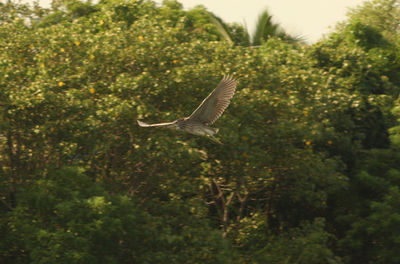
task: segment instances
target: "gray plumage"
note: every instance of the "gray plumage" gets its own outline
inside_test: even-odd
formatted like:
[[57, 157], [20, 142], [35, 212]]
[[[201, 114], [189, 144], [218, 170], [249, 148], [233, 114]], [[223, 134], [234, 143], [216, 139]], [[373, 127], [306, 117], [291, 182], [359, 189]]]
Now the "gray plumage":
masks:
[[182, 130], [196, 135], [209, 136], [215, 140], [217, 139], [213, 137], [219, 130], [211, 127], [210, 127], [223, 113], [227, 107], [228, 107], [236, 89], [236, 80], [230, 76], [224, 76], [216, 88], [209, 94], [189, 117], [179, 119], [172, 122], [153, 124], [148, 124], [137, 119], [138, 124], [142, 127], [165, 127], [173, 129]]

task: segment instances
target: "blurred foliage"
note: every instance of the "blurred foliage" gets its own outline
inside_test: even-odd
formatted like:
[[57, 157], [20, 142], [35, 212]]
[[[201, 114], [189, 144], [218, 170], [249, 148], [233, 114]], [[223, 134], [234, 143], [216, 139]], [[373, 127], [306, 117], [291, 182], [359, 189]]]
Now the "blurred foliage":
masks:
[[[266, 38], [259, 47], [249, 47], [247, 30], [238, 24], [221, 24], [237, 46], [226, 43], [210, 11], [201, 6], [185, 11], [179, 2], [170, 0], [160, 5], [144, 0], [104, 0], [97, 3], [65, 0], [54, 1], [50, 9], [9, 2], [0, 5], [0, 124], [0, 233], [0, 263], [253, 263], [398, 263], [400, 237], [399, 206], [400, 166], [399, 145], [400, 39], [394, 27], [399, 9], [398, 1], [384, 0], [368, 2], [349, 13], [348, 21], [326, 38], [310, 46], [277, 38]], [[136, 120], [161, 121], [189, 115], [225, 74], [234, 75], [239, 81], [238, 89], [230, 107], [217, 123], [223, 146], [204, 138], [162, 129], [144, 129], [136, 126]]]
[[362, 5], [349, 11], [349, 16], [354, 20], [358, 20], [365, 25], [372, 26], [376, 28], [388, 39], [394, 41], [398, 39], [398, 35], [400, 31], [400, 25], [398, 22], [400, 19], [400, 15], [399, 0], [373, 0], [366, 2]]

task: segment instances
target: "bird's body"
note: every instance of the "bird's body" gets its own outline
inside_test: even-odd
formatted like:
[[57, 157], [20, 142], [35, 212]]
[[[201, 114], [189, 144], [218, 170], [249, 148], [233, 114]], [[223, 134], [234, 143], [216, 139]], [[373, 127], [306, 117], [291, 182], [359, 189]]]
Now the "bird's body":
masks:
[[208, 95], [194, 112], [188, 117], [179, 119], [172, 122], [155, 124], [148, 124], [138, 120], [138, 124], [143, 127], [165, 127], [173, 129], [185, 131], [192, 134], [202, 136], [207, 136], [220, 143], [214, 136], [218, 131], [218, 129], [210, 127], [222, 114], [229, 104], [232, 97], [233, 97], [236, 87], [236, 80], [228, 76], [223, 78], [217, 87]]
[[200, 122], [191, 120], [188, 118], [183, 118], [185, 119], [178, 120], [177, 124], [178, 126], [178, 130], [183, 130], [187, 132], [195, 135], [204, 136], [211, 136], [215, 135], [218, 131], [218, 129], [207, 126]]

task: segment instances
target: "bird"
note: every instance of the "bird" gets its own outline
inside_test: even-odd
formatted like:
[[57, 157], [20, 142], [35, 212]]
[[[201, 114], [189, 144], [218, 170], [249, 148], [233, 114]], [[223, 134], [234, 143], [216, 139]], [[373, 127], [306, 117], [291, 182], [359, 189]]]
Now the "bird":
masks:
[[223, 144], [214, 136], [220, 129], [211, 127], [211, 126], [223, 113], [228, 106], [235, 92], [237, 83], [236, 79], [228, 75], [223, 77], [217, 86], [201, 103], [190, 116], [178, 119], [171, 122], [152, 124], [148, 124], [142, 121], [137, 120], [138, 125], [142, 127], [164, 127], [181, 131], [200, 136], [205, 136], [218, 143]]

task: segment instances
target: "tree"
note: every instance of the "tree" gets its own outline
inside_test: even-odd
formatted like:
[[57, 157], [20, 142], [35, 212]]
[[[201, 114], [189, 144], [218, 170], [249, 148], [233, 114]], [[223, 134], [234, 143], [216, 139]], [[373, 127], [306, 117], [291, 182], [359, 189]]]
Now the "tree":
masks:
[[[390, 138], [393, 145], [393, 146], [397, 148], [400, 147], [400, 125], [397, 125], [389, 129], [390, 134]], [[399, 100], [397, 100], [395, 105], [393, 109], [392, 110], [393, 115], [397, 118], [397, 124], [399, 124], [400, 122], [400, 107]]]
[[[97, 3], [63, 2], [61, 6], [45, 11], [38, 22], [30, 11], [16, 12], [0, 25], [0, 204], [0, 263], [78, 262], [93, 263], [150, 263], [167, 261], [173, 263], [230, 263], [257, 262], [298, 263], [353, 263], [397, 260], [398, 232], [389, 232], [397, 227], [397, 207], [400, 168], [397, 142], [399, 78], [399, 41], [386, 37], [381, 28], [358, 20], [349, 20], [347, 25], [320, 42], [310, 46], [290, 44], [272, 36], [257, 49], [248, 46], [248, 33], [241, 25], [226, 25], [240, 46], [223, 42], [205, 7], [185, 11], [177, 1], [166, 1], [160, 7], [150, 1], [107, 0]], [[159, 129], [145, 130], [136, 125], [137, 118], [151, 121], [170, 120], [190, 114], [186, 109], [194, 109], [224, 75], [234, 75], [239, 81], [236, 93], [228, 109], [217, 122], [224, 145], [215, 144], [206, 138]]]
[[396, 22], [400, 20], [400, 4], [398, 0], [374, 0], [372, 1], [367, 1], [358, 7], [354, 8], [349, 11], [348, 15], [351, 20], [356, 20], [366, 25], [375, 27], [376, 28], [383, 33], [384, 36], [392, 41], [396, 40], [397, 36], [400, 32], [400, 28], [399, 23]]
[[300, 36], [293, 36], [285, 32], [285, 31], [278, 23], [274, 23], [272, 17], [266, 8], [261, 14], [258, 19], [256, 24], [256, 28], [250, 41], [250, 34], [245, 27], [241, 26], [238, 24], [228, 25], [224, 23], [221, 19], [214, 15], [215, 14], [210, 13], [211, 19], [214, 24], [223, 38], [230, 43], [233, 43], [243, 45], [243, 44], [255, 46], [259, 46], [266, 41], [271, 38], [278, 38], [290, 43], [299, 43], [303, 42], [303, 38]]
[[2, 263], [56, 263], [132, 263], [161, 262], [167, 260], [172, 263], [191, 263], [199, 261], [210, 263], [224, 263], [233, 261], [231, 250], [218, 231], [214, 230], [202, 219], [194, 215], [188, 219], [187, 210], [191, 210], [189, 204], [183, 204], [177, 201], [172, 204], [154, 201], [154, 215], [141, 209], [138, 201], [125, 195], [113, 194], [108, 192], [98, 183], [94, 183], [81, 168], [73, 167], [65, 167], [61, 169], [50, 170], [47, 176], [24, 188], [18, 195], [18, 205], [0, 220], [0, 228], [4, 231], [0, 245]]

